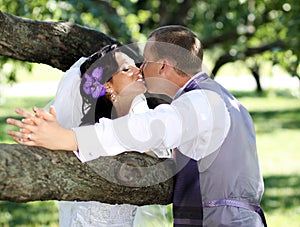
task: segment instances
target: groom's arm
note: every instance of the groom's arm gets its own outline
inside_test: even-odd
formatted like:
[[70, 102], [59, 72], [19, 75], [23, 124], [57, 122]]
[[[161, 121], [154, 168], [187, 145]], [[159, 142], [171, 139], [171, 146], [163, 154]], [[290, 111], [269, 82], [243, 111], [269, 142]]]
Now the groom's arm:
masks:
[[181, 134], [181, 124], [180, 117], [171, 105], [162, 105], [159, 107], [145, 113], [128, 115], [114, 120], [103, 118], [97, 124], [90, 126], [84, 126], [73, 128], [75, 134], [77, 139], [78, 149], [78, 158], [83, 162], [89, 161], [97, 158], [101, 156], [111, 156], [119, 154], [126, 151], [135, 151], [143, 153], [150, 150], [155, 152], [157, 150], [157, 155], [161, 157], [161, 150], [175, 147], [179, 145]]

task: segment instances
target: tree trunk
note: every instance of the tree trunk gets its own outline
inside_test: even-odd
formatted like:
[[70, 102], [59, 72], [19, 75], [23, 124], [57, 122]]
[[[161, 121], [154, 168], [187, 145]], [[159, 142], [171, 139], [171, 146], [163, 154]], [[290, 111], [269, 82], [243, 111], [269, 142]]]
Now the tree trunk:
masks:
[[172, 192], [173, 188], [173, 174], [174, 164], [171, 159], [160, 159], [135, 152], [130, 152], [111, 157], [102, 157], [94, 161], [85, 163], [81, 163], [72, 152], [62, 151], [52, 151], [35, 147], [30, 147], [14, 144], [0, 144], [0, 200], [4, 200], [16, 202], [23, 202], [41, 200], [60, 200], [97, 201], [114, 204], [119, 203], [127, 203], [140, 205], [151, 204], [167, 204], [171, 203]]
[[43, 63], [59, 69], [65, 71], [78, 59], [83, 56], [88, 56], [100, 49], [103, 46], [114, 43], [118, 43], [118, 41], [98, 31], [67, 22], [55, 22], [35, 21], [14, 16], [0, 11], [0, 55], [23, 61]]
[[256, 91], [259, 95], [260, 94], [263, 92], [262, 87], [260, 81], [259, 71], [259, 67], [260, 66], [256, 65], [251, 68], [250, 69], [255, 80], [257, 88], [256, 86]]

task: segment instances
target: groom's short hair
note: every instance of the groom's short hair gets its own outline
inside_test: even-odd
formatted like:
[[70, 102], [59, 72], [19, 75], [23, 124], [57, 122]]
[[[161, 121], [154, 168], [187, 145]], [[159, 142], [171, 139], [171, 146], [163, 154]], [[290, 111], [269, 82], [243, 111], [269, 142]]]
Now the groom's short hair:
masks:
[[170, 25], [166, 26], [160, 27], [151, 32], [148, 38], [149, 40], [152, 36], [154, 38], [154, 42], [152, 43], [151, 48], [152, 53], [158, 60], [162, 58], [171, 58], [175, 63], [174, 67], [178, 70], [185, 74], [192, 75], [202, 70], [203, 51], [200, 40], [197, 37], [192, 31], [185, 27], [178, 25]]

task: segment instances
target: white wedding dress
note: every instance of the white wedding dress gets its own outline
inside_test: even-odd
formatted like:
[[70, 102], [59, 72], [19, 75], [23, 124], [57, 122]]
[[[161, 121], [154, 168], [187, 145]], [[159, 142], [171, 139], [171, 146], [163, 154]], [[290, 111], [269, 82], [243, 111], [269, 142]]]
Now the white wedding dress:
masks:
[[[138, 227], [144, 227], [147, 221], [151, 226], [156, 222], [155, 226], [170, 226], [169, 222], [167, 219], [167, 207], [160, 205], [152, 205], [139, 207], [137, 206], [128, 204], [114, 205], [93, 201], [84, 202], [70, 201], [59, 201], [59, 219], [60, 227], [125, 227], [129, 227], [133, 226]], [[48, 108], [51, 104], [55, 107], [58, 121], [64, 128], [71, 128], [79, 125], [83, 116], [81, 106], [82, 108], [82, 100], [79, 87], [80, 85], [80, 66], [86, 58], [81, 58], [65, 73], [60, 82], [57, 91], [55, 99], [45, 108]], [[130, 112], [141, 112], [148, 109], [144, 95], [139, 95], [134, 100]]]

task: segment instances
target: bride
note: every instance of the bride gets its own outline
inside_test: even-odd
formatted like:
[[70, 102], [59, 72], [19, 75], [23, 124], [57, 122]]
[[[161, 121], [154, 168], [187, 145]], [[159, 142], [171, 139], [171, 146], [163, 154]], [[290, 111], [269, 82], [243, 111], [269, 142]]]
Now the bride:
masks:
[[[145, 90], [140, 69], [136, 67], [135, 61], [137, 57], [136, 53], [126, 46], [119, 46], [115, 44], [104, 47], [99, 51], [87, 58], [81, 58], [66, 72], [60, 82], [55, 99], [48, 106], [52, 112], [55, 109], [58, 122], [65, 128], [71, 128], [80, 125], [94, 124], [100, 117], [113, 118], [122, 116], [128, 113], [135, 113], [147, 111], [151, 105], [153, 107], [160, 103], [166, 103], [166, 99], [146, 98], [144, 94]], [[59, 201], [59, 218], [61, 227], [72, 226], [100, 227], [105, 226], [145, 226], [146, 222], [157, 223], [161, 226], [165, 226], [169, 225], [167, 218], [167, 206], [154, 205], [139, 207], [130, 204], [114, 205], [102, 203], [94, 201], [84, 202], [79, 202]], [[164, 155], [168, 157], [170, 153], [166, 152]], [[47, 117], [41, 115], [38, 117]], [[74, 152], [76, 156], [79, 153]], [[151, 152], [150, 155], [156, 155]]]

